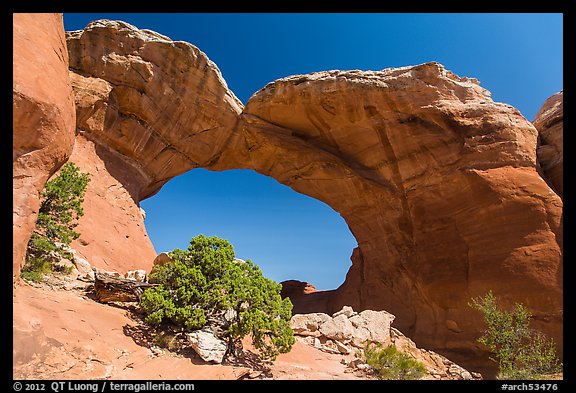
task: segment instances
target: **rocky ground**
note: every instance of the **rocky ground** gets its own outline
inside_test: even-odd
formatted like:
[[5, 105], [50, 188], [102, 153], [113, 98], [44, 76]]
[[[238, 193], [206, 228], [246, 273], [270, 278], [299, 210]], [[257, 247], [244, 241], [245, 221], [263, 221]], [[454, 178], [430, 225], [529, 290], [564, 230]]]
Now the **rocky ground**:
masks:
[[[13, 338], [13, 378], [18, 379], [177, 379], [183, 380], [214, 379], [220, 380], [241, 379], [306, 380], [352, 380], [375, 379], [365, 367], [358, 368], [357, 349], [352, 336], [354, 329], [348, 319], [363, 324], [355, 331], [370, 335], [366, 328], [374, 321], [386, 321], [383, 339], [394, 342], [426, 364], [431, 373], [425, 379], [454, 379], [471, 378], [469, 373], [448, 361], [447, 366], [439, 367], [441, 357], [433, 352], [417, 349], [413, 343], [390, 325], [395, 316], [384, 312], [363, 312], [359, 314], [348, 308], [334, 317], [317, 314], [298, 315], [292, 318], [297, 340], [290, 353], [280, 355], [274, 362], [265, 364], [247, 361], [236, 364], [214, 364], [204, 361], [190, 348], [159, 341], [154, 331], [142, 323], [141, 316], [135, 303], [119, 303], [101, 304], [94, 299], [92, 279], [74, 270], [72, 274], [55, 274], [48, 276], [43, 283], [24, 282], [14, 289]], [[256, 351], [245, 338], [244, 347], [253, 360]], [[325, 326], [315, 327], [310, 321], [322, 321]], [[343, 319], [349, 329], [343, 332], [340, 328]], [[458, 370], [452, 375], [449, 370]]]
[[[68, 277], [56, 276], [41, 284], [22, 284], [14, 289], [13, 304], [15, 311], [13, 315], [13, 379], [170, 379], [185, 380], [214, 379], [225, 380], [246, 378], [252, 370], [247, 367], [204, 363], [191, 351], [173, 352], [150, 344], [145, 329], [133, 307], [125, 307], [101, 304], [93, 300], [86, 290], [91, 283]], [[272, 366], [268, 376], [252, 373], [259, 378], [280, 379], [362, 379], [368, 378], [352, 370], [341, 362], [352, 360], [353, 355], [346, 356], [327, 353], [297, 341], [290, 353], [279, 356]]]

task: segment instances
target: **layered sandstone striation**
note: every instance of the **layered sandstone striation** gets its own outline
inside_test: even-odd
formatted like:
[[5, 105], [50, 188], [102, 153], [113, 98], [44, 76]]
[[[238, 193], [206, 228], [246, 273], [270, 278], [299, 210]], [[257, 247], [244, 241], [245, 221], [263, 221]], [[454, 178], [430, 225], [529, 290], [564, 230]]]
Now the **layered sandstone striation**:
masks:
[[126, 23], [110, 21], [95, 21], [81, 31], [67, 33], [71, 77], [76, 98], [78, 136], [71, 160], [75, 160], [81, 169], [93, 175], [86, 195], [85, 216], [80, 219], [78, 229], [82, 236], [72, 246], [95, 266], [105, 269], [123, 271], [140, 268], [150, 271], [156, 253], [146, 233], [142, 215], [139, 210], [139, 201], [155, 194], [168, 180], [193, 168], [207, 165], [223, 147], [243, 106], [228, 89], [217, 67], [198, 49], [186, 42], [175, 42], [157, 33], [138, 29]]
[[71, 153], [74, 140], [75, 121], [74, 100], [68, 73], [68, 56], [61, 14], [26, 14], [14, 13], [13, 18], [13, 280], [17, 281], [24, 262], [26, 246], [34, 228], [40, 204], [40, 194], [47, 180], [68, 158]]
[[[330, 71], [287, 77], [268, 84], [243, 106], [228, 88], [216, 66], [196, 47], [125, 23], [105, 20], [90, 23], [83, 31], [67, 33], [71, 75], [76, 97], [78, 137], [74, 155], [84, 169], [101, 178], [90, 191], [79, 231], [87, 233], [76, 245], [94, 266], [121, 271], [152, 266], [153, 250], [137, 212], [140, 201], [155, 194], [170, 178], [198, 167], [214, 170], [252, 169], [328, 204], [345, 219], [358, 242], [345, 282], [336, 290], [301, 294], [299, 304], [307, 310], [333, 313], [348, 304], [356, 310], [387, 310], [396, 316], [395, 325], [420, 345], [439, 350], [480, 351], [475, 341], [482, 327], [481, 316], [468, 306], [470, 299], [491, 290], [507, 305], [522, 301], [536, 316], [536, 326], [562, 343], [562, 201], [537, 173], [536, 150], [538, 131], [514, 107], [493, 101], [476, 80], [458, 77], [436, 62], [377, 71]], [[133, 257], [117, 254], [127, 245], [129, 252], [141, 247], [143, 256]], [[116, 247], [102, 246], [101, 241], [119, 242]], [[314, 298], [313, 309], [306, 305], [306, 297]]]
[[550, 183], [552, 188], [562, 197], [563, 193], [563, 91], [553, 95], [546, 100], [532, 122], [539, 132], [539, 142], [537, 150], [537, 154], [538, 160], [544, 172], [544, 176]]

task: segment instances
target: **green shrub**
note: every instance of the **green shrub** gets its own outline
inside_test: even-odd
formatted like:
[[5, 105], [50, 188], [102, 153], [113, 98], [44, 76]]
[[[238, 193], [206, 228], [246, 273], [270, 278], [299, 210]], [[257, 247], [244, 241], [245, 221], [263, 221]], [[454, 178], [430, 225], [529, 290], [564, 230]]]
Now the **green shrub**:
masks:
[[81, 235], [73, 230], [77, 225], [76, 220], [83, 215], [82, 204], [89, 179], [89, 174], [81, 173], [74, 163], [68, 162], [61, 169], [58, 175], [47, 182], [41, 194], [41, 203], [35, 229], [27, 245], [25, 264], [22, 269], [21, 277], [35, 281], [41, 281], [43, 274], [52, 272], [52, 263], [62, 258], [72, 259], [72, 255], [66, 250], [72, 241]]
[[289, 299], [280, 297], [281, 285], [263, 276], [261, 270], [249, 260], [244, 263], [234, 261], [234, 248], [228, 241], [215, 237], [207, 237], [200, 235], [191, 239], [190, 245], [186, 251], [175, 249], [169, 253], [172, 261], [161, 266], [155, 266], [149, 277], [149, 281], [158, 285], [147, 289], [141, 298], [140, 305], [145, 314], [145, 322], [152, 325], [157, 325], [170, 321], [180, 327], [184, 331], [191, 331], [202, 328], [211, 320], [217, 320], [219, 327], [223, 329], [221, 337], [228, 340], [230, 354], [234, 355], [237, 348], [241, 348], [241, 338], [250, 335], [262, 358], [274, 358], [280, 353], [287, 353], [295, 342], [290, 323], [292, 304]]
[[374, 369], [374, 373], [379, 379], [392, 380], [412, 380], [419, 379], [424, 376], [427, 372], [424, 364], [418, 361], [409, 355], [400, 351], [392, 344], [384, 348], [378, 343], [376, 344], [368, 344], [364, 349], [364, 361]]
[[21, 272], [21, 278], [30, 281], [36, 282], [40, 282], [44, 280], [44, 275], [52, 271], [52, 262], [48, 261], [41, 258], [36, 258], [32, 257], [27, 259], [27, 263], [23, 268]]
[[174, 351], [180, 348], [180, 346], [176, 335], [169, 333], [165, 331], [160, 331], [153, 336], [152, 342], [159, 347], [168, 349], [169, 350]]
[[482, 312], [487, 328], [478, 341], [489, 349], [496, 357], [491, 359], [497, 363], [499, 368], [498, 379], [545, 379], [545, 375], [557, 373], [562, 371], [562, 364], [556, 355], [555, 342], [551, 339], [547, 339], [542, 333], [529, 328], [529, 323], [532, 315], [522, 304], [516, 303], [512, 311], [501, 310], [498, 306], [496, 298], [491, 291], [486, 296], [472, 299], [470, 306]]

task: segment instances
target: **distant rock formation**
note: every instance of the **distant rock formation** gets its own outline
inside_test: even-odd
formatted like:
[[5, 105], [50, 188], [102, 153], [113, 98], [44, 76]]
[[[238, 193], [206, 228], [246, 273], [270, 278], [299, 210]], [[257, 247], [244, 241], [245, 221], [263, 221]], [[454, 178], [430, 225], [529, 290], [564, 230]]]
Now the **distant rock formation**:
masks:
[[550, 183], [555, 192], [561, 197], [563, 196], [563, 90], [548, 98], [537, 113], [533, 122], [539, 133], [539, 142], [537, 150], [537, 154], [538, 160], [544, 172], [544, 176]]
[[280, 283], [282, 285], [281, 296], [283, 298], [288, 297], [292, 299], [296, 297], [316, 292], [316, 288], [311, 284], [307, 282], [304, 282], [296, 280], [287, 280]]
[[[102, 180], [92, 182], [78, 229], [84, 235], [72, 246], [96, 267], [121, 271], [140, 269], [149, 271], [156, 254], [146, 234], [138, 203], [154, 194], [170, 179], [196, 167], [214, 170], [251, 169], [273, 178], [299, 192], [325, 202], [343, 217], [359, 244], [351, 255], [352, 266], [339, 289], [303, 294], [299, 307], [331, 313], [349, 304], [356, 310], [386, 310], [395, 315], [398, 328], [426, 348], [482, 353], [476, 342], [482, 327], [481, 316], [467, 305], [471, 298], [491, 290], [508, 305], [523, 302], [535, 316], [535, 327], [551, 335], [562, 347], [562, 201], [538, 174], [536, 160], [537, 130], [513, 106], [491, 101], [490, 94], [474, 79], [457, 76], [436, 62], [377, 71], [328, 71], [282, 78], [269, 84], [252, 96], [245, 108], [228, 88], [217, 67], [195, 46], [120, 22], [103, 20], [90, 23], [84, 30], [66, 34], [71, 74], [76, 99], [77, 137], [72, 158], [83, 168]], [[37, 169], [47, 177], [49, 169]], [[309, 296], [315, 303], [304, 305]]]

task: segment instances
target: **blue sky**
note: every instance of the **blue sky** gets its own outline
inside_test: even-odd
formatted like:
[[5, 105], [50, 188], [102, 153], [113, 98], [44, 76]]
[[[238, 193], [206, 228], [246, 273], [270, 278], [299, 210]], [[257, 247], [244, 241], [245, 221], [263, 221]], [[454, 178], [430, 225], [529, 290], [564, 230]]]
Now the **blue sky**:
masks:
[[[563, 89], [563, 14], [279, 14], [94, 14], [64, 14], [65, 30], [83, 29], [89, 21], [103, 18], [122, 20], [141, 28], [154, 30], [173, 39], [190, 42], [207, 54], [219, 67], [229, 87], [244, 104], [254, 92], [273, 80], [290, 75], [335, 69], [375, 70], [438, 61], [457, 75], [478, 78], [483, 87], [491, 91], [494, 101], [507, 103], [519, 109], [531, 121], [546, 98]], [[245, 170], [218, 172], [196, 169], [172, 180], [155, 196], [140, 203], [147, 212], [146, 226], [157, 252], [186, 247], [191, 237], [199, 233], [218, 236], [229, 240], [235, 247], [237, 256], [259, 264], [265, 275], [277, 281], [296, 279], [310, 282], [320, 289], [333, 289], [341, 284], [350, 265], [349, 258], [356, 242], [342, 218], [325, 204], [295, 192], [267, 177]]]

